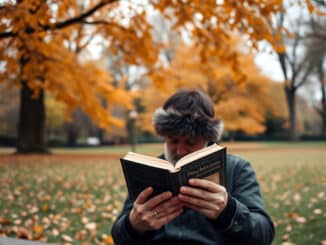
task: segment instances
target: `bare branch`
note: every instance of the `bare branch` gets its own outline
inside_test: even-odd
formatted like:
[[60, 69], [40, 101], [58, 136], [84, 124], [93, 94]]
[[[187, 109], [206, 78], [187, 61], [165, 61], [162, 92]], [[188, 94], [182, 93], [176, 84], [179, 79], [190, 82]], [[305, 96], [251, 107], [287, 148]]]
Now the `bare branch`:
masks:
[[281, 65], [282, 72], [285, 79], [285, 80], [289, 80], [288, 79], [286, 64], [286, 56], [287, 56], [285, 52], [283, 53], [277, 53], [279, 61]]
[[[82, 23], [82, 21], [93, 14], [98, 10], [105, 6], [114, 2], [116, 2], [119, 0], [102, 0], [94, 6], [87, 11], [83, 13], [78, 16], [72, 18], [61, 22], [55, 23], [52, 25], [44, 25], [40, 27], [42, 27], [42, 31], [47, 31], [53, 29], [62, 29], [74, 24], [78, 23]], [[7, 38], [16, 37], [17, 33], [10, 31], [8, 32], [0, 32], [0, 39]], [[31, 34], [37, 32], [38, 30], [33, 29], [29, 29], [29, 34]]]
[[[117, 1], [118, 0], [103, 0], [97, 4], [92, 8], [85, 12], [80, 15], [70, 19], [54, 24], [54, 28], [57, 29], [61, 29], [76, 23], [82, 22], [81, 21], [90, 16], [98, 10], [108, 4], [110, 4]], [[44, 30], [48, 30], [52, 28], [51, 26], [46, 26], [43, 28], [48, 28]]]
[[17, 35], [17, 34], [11, 31], [9, 32], [1, 32], [0, 35], [0, 39], [8, 38], [12, 37], [16, 37]]
[[91, 34], [87, 41], [83, 44], [79, 45], [77, 45], [76, 52], [77, 54], [81, 52], [85, 47], [87, 47], [90, 42], [95, 38], [95, 34], [93, 34], [95, 33]]
[[300, 82], [297, 83], [299, 84], [294, 85], [294, 88], [295, 90], [302, 86], [307, 80], [308, 76], [309, 76], [313, 69], [313, 65], [311, 62], [308, 67], [307, 67], [303, 76]]
[[98, 20], [90, 21], [82, 20], [81, 23], [89, 25], [109, 25], [109, 26], [118, 28], [122, 30], [123, 31], [130, 32], [130, 30], [114, 22], [110, 22], [105, 20]]

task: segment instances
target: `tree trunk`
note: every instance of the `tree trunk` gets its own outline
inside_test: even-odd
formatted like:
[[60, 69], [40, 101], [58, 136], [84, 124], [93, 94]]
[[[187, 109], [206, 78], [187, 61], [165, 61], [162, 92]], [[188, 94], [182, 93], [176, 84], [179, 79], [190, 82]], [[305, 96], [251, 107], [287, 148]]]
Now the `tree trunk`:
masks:
[[32, 96], [33, 92], [27, 85], [24, 80], [21, 84], [20, 108], [19, 117], [18, 133], [17, 148], [17, 153], [48, 153], [48, 148], [46, 131], [45, 118], [44, 90], [41, 89], [38, 97], [34, 99]]
[[325, 79], [323, 67], [324, 58], [319, 62], [318, 67], [318, 73], [320, 85], [321, 93], [322, 94], [321, 103], [320, 113], [322, 122], [321, 136], [324, 137], [326, 136], [326, 90], [325, 83], [324, 79]]
[[285, 91], [288, 109], [289, 117], [289, 133], [288, 137], [290, 141], [294, 141], [298, 140], [298, 135], [296, 129], [296, 117], [295, 98], [295, 90], [291, 88], [287, 87], [284, 87]]
[[67, 124], [66, 128], [67, 138], [67, 143], [69, 147], [73, 147], [77, 145], [78, 131], [76, 128], [76, 124], [75, 126], [73, 122], [68, 124]]

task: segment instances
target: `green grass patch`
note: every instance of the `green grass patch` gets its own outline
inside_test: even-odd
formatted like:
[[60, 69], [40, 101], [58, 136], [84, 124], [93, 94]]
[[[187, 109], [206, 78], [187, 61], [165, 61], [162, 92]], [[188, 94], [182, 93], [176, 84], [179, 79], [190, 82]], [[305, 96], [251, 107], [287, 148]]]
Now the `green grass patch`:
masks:
[[[12, 156], [0, 155], [0, 236], [23, 237], [57, 243], [80, 244], [86, 241], [90, 244], [111, 244], [110, 230], [113, 222], [119, 213], [126, 195], [126, 189], [119, 162], [118, 157], [130, 150], [130, 146], [118, 147], [86, 148], [78, 149], [55, 149], [53, 154], [49, 156]], [[267, 211], [272, 217], [276, 227], [276, 236], [273, 244], [281, 244], [286, 241], [296, 244], [317, 244], [326, 239], [325, 233], [326, 221], [326, 152], [323, 144], [293, 144], [289, 145], [281, 143], [274, 144], [256, 143], [238, 143], [229, 145], [229, 151], [250, 160], [257, 173]], [[162, 144], [138, 145], [136, 151], [153, 155], [159, 154], [162, 149]], [[71, 155], [77, 156], [70, 159]]]

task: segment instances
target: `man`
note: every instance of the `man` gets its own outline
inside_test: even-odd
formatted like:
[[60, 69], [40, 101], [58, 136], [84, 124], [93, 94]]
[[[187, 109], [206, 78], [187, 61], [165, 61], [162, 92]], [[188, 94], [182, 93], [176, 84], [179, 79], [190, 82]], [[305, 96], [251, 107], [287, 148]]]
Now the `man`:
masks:
[[[252, 245], [256, 244], [263, 245], [272, 243], [274, 235], [274, 229], [272, 221], [264, 210], [258, 183], [254, 172], [248, 162], [236, 156], [228, 155], [226, 164], [227, 180], [226, 188], [216, 183], [203, 179], [190, 179], [188, 185], [181, 187], [178, 195], [173, 197], [169, 191], [150, 198], [153, 189], [149, 187], [142, 191], [133, 203], [128, 197], [120, 215], [115, 222], [112, 229], [112, 235], [116, 244], [216, 244], [244, 244]], [[214, 106], [209, 97], [201, 91], [193, 90], [183, 90], [177, 92], [168, 99], [162, 108], [154, 112], [153, 121], [156, 132], [164, 138], [164, 157], [174, 163], [183, 156], [219, 140], [221, 135], [221, 123], [214, 119]]]

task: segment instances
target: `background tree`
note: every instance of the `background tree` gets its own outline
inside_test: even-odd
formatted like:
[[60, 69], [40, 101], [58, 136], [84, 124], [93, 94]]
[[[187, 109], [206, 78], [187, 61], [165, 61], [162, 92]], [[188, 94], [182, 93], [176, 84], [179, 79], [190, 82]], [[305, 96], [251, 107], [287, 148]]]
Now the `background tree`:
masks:
[[314, 64], [309, 61], [307, 52], [303, 52], [305, 38], [307, 31], [306, 22], [311, 15], [318, 11], [311, 2], [305, 1], [306, 5], [301, 1], [284, 1], [284, 10], [276, 14], [274, 21], [270, 22], [271, 29], [274, 35], [274, 42], [273, 47], [277, 54], [279, 63], [280, 64], [284, 79], [284, 90], [286, 97], [289, 121], [289, 140], [297, 140], [298, 136], [296, 128], [297, 121], [296, 120], [297, 115], [295, 103], [296, 103], [296, 97], [298, 89], [307, 83], [309, 75], [311, 74], [314, 68]]
[[9, 87], [9, 85], [8, 84], [0, 83], [0, 95], [1, 93], [0, 100], [0, 135], [1, 139], [6, 137], [5, 141], [9, 141], [8, 137], [12, 139], [17, 136], [17, 130], [16, 126], [18, 121], [18, 112], [19, 96], [19, 92], [18, 88], [14, 87]]
[[121, 122], [108, 114], [107, 109], [102, 107], [98, 99], [99, 95], [112, 104], [119, 104], [130, 105], [130, 101], [124, 90], [113, 87], [110, 83], [111, 78], [107, 72], [93, 64], [80, 61], [75, 53], [70, 50], [68, 40], [80, 30], [80, 24], [101, 8], [116, 1], [100, 1], [94, 5], [92, 1], [85, 12], [81, 12], [77, 1], [53, 1], [48, 2], [40, 1], [21, 1], [13, 2], [5, 2], [1, 9], [0, 44], [1, 61], [5, 68], [1, 74], [2, 78], [9, 77], [12, 83], [19, 85], [21, 89], [21, 100], [17, 152], [47, 152], [45, 124], [44, 89], [50, 91], [54, 98], [66, 104], [68, 111], [72, 111], [74, 107], [81, 106], [102, 128], [111, 125], [121, 125]]
[[[235, 51], [242, 48], [242, 53], [238, 53], [238, 59], [240, 70], [236, 72], [217, 58], [211, 56], [209, 60], [202, 61], [200, 51], [197, 47], [180, 45], [175, 51], [175, 55], [167, 68], [158, 69], [152, 74], [150, 78], [154, 86], [147, 88], [142, 96], [146, 113], [141, 116], [140, 124], [144, 130], [152, 131], [151, 118], [152, 113], [157, 107], [161, 106], [165, 99], [173, 93], [176, 89], [185, 88], [198, 88], [208, 93], [212, 98], [216, 106], [216, 114], [225, 122], [225, 128], [229, 133], [240, 132], [248, 134], [255, 134], [264, 132], [265, 128], [265, 116], [268, 110], [273, 115], [279, 115], [278, 108], [271, 98], [271, 91], [272, 81], [260, 73], [255, 63], [252, 55], [243, 51], [244, 48], [239, 39], [229, 41], [229, 50]], [[239, 77], [239, 72], [243, 75], [245, 70], [243, 77]]]
[[[79, 106], [102, 128], [106, 128], [110, 125], [122, 126], [122, 122], [108, 113], [114, 104], [120, 104], [131, 107], [131, 96], [121, 87], [112, 85], [112, 77], [105, 71], [93, 63], [86, 60], [86, 56], [72, 51], [70, 45], [86, 48], [96, 39], [101, 41], [104, 47], [109, 49], [113, 55], [121, 56], [126, 64], [140, 64], [146, 67], [149, 73], [153, 73], [153, 69], [160, 65], [159, 56], [163, 46], [153, 40], [151, 25], [148, 21], [148, 13], [158, 11], [173, 23], [172, 27], [180, 34], [185, 36], [195, 45], [199, 48], [202, 61], [211, 57], [219, 57], [221, 63], [230, 67], [234, 70], [238, 69], [237, 54], [229, 51], [226, 41], [232, 32], [238, 32], [249, 37], [251, 46], [255, 48], [260, 40], [273, 41], [266, 20], [271, 19], [271, 14], [281, 10], [281, 1], [249, 1], [245, 4], [234, 1], [161, 1], [141, 2], [111, 0], [73, 1], [68, 0], [58, 1], [23, 1], [19, 1], [3, 1], [0, 11], [0, 64], [2, 68], [0, 74], [0, 82], [6, 79], [20, 87], [21, 97], [17, 152], [47, 152], [45, 123], [44, 90], [49, 91], [54, 98], [64, 103], [69, 113]], [[106, 103], [101, 103], [104, 99]]]
[[[314, 92], [311, 99], [315, 103], [314, 107], [318, 114], [321, 120], [321, 127], [320, 136], [326, 136], [326, 86], [325, 75], [326, 63], [325, 59], [326, 53], [326, 20], [325, 16], [311, 16], [311, 17], [308, 23], [309, 31], [307, 37], [307, 41], [305, 42], [307, 58], [310, 63], [314, 65], [313, 75], [314, 76], [310, 78], [312, 83], [314, 79], [318, 82], [314, 87]], [[316, 98], [318, 98], [316, 103]]]

